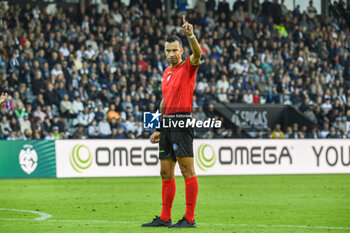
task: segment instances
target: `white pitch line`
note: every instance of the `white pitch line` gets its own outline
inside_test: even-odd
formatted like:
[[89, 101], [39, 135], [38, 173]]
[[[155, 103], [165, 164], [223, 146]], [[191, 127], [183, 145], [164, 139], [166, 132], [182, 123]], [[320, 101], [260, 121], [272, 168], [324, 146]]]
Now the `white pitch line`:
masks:
[[207, 225], [226, 226], [230, 226], [255, 227], [266, 227], [285, 228], [299, 228], [318, 229], [331, 229], [346, 230], [350, 230], [350, 227], [345, 227], [327, 226], [314, 226], [296, 225], [273, 225], [255, 224], [230, 224], [212, 223], [200, 223], [200, 225]]
[[52, 215], [42, 212], [29, 210], [12, 209], [3, 208], [0, 208], [0, 212], [2, 210], [9, 211], [24, 212], [26, 212], [36, 214], [41, 216], [34, 219], [32, 220], [46, 220], [48, 218], [52, 217]]
[[[320, 229], [339, 230], [350, 230], [350, 227], [346, 227], [326, 226], [316, 226], [294, 225], [276, 225], [254, 224], [234, 224], [212, 223], [198, 223], [197, 225], [202, 225], [211, 226], [209, 225], [218, 226], [222, 226], [243, 227], [256, 227], [277, 228], [293, 228], [314, 229]], [[44, 221], [57, 222], [68, 222], [79, 223], [83, 222], [102, 223], [108, 223], [127, 224], [134, 223], [141, 224], [145, 222], [137, 221], [123, 221], [101, 220], [81, 220], [59, 219], [48, 219]], [[0, 218], [0, 221], [37, 221], [34, 219], [26, 219], [4, 218]]]

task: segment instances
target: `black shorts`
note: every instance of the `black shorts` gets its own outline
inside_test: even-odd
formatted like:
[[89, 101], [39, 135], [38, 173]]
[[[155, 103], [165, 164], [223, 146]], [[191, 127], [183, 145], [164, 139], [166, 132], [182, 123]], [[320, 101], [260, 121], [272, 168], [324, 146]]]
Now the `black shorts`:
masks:
[[[184, 157], [193, 157], [193, 142], [194, 132], [192, 127], [166, 127], [165, 128], [163, 124], [160, 135], [159, 148], [159, 159], [171, 158], [174, 162], [178, 161], [176, 159], [177, 156]], [[189, 117], [189, 113], [186, 113], [187, 116], [183, 117], [183, 113], [176, 113], [174, 117], [169, 118], [165, 116], [164, 119], [167, 126], [171, 126], [170, 121], [174, 124], [175, 122], [186, 121]], [[182, 117], [177, 117], [180, 115]]]

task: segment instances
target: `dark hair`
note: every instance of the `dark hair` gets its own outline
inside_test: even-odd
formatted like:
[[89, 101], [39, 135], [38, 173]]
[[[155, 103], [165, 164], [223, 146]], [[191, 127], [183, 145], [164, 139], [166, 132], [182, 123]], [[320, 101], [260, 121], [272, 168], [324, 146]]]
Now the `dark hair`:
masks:
[[182, 47], [182, 41], [178, 36], [174, 35], [171, 35], [164, 41], [170, 43], [177, 41], [179, 42], [181, 49]]

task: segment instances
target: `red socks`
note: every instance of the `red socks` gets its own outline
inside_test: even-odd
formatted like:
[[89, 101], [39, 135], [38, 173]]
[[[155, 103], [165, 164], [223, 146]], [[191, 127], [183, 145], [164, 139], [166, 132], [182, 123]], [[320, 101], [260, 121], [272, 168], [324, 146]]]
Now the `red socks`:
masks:
[[186, 211], [184, 216], [189, 222], [193, 222], [194, 220], [194, 216], [196, 203], [198, 192], [198, 184], [197, 177], [195, 176], [193, 177], [192, 177], [185, 179], [185, 183], [186, 203]]
[[[193, 222], [194, 220], [194, 216], [196, 203], [198, 192], [198, 184], [197, 177], [195, 176], [185, 179], [185, 181], [186, 211], [184, 216], [189, 222]], [[175, 179], [171, 179], [173, 180], [162, 180], [162, 209], [160, 219], [164, 221], [168, 221], [171, 217], [171, 210], [174, 198], [175, 197], [176, 187]]]
[[162, 180], [162, 209], [160, 219], [164, 221], [169, 221], [167, 220], [171, 219], [171, 210], [174, 198], [175, 197], [176, 187], [175, 179], [171, 179], [173, 180]]

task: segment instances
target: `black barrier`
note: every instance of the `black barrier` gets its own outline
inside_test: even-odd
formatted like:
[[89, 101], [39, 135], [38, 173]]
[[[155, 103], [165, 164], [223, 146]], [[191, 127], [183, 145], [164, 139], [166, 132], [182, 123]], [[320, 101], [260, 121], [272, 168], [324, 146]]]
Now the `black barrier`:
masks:
[[292, 106], [288, 105], [273, 104], [255, 105], [242, 104], [224, 103], [215, 103], [215, 110], [232, 123], [237, 126], [242, 126], [244, 131], [249, 132], [256, 132], [260, 130], [265, 130], [269, 128], [273, 129], [276, 124], [279, 123], [284, 131], [288, 126], [292, 126], [294, 123], [298, 123], [299, 127], [306, 126], [309, 130], [316, 125], [306, 117], [305, 118], [304, 114], [297, 109]]

